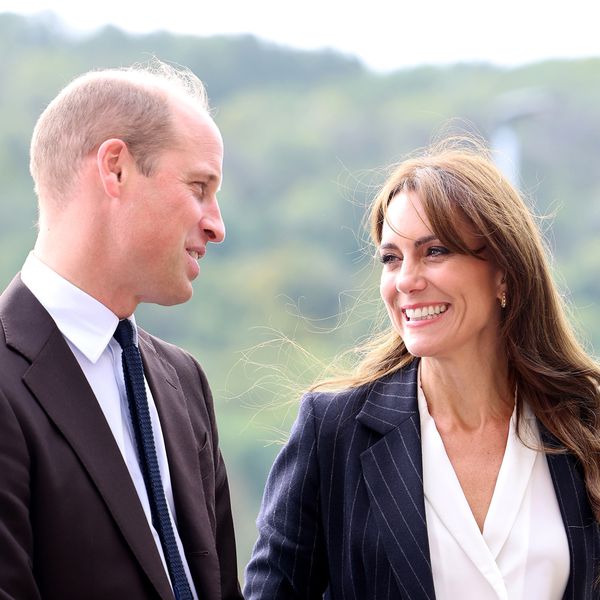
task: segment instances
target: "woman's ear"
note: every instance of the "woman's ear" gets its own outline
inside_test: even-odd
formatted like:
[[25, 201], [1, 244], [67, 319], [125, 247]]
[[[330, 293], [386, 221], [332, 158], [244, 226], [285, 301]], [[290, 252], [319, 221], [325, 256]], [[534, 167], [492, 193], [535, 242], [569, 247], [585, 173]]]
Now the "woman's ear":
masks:
[[500, 291], [506, 291], [506, 271], [498, 266], [496, 273], [495, 280], [496, 278], [496, 284], [498, 287]]
[[506, 273], [504, 270], [498, 269], [496, 281], [497, 287], [497, 298], [502, 308], [506, 308], [507, 298], [507, 294]]
[[131, 163], [132, 158], [124, 141], [115, 138], [104, 141], [100, 146], [96, 154], [97, 165], [100, 181], [106, 195], [112, 198], [116, 198], [120, 196], [125, 177]]

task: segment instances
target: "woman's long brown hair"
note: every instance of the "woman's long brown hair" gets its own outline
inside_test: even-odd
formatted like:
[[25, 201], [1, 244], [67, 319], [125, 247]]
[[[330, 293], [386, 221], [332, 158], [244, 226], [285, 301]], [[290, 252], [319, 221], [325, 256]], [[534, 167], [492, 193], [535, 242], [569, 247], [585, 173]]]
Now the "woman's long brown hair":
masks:
[[[397, 166], [375, 199], [370, 212], [372, 241], [379, 246], [387, 208], [392, 198], [401, 191], [414, 191], [421, 201], [432, 229], [442, 242], [455, 252], [473, 254], [462, 239], [466, 224], [482, 239], [488, 259], [493, 261], [504, 271], [507, 293], [507, 306], [502, 312], [500, 335], [504, 341], [511, 377], [518, 386], [517, 414], [522, 414], [523, 403], [527, 402], [542, 425], [560, 443], [560, 448], [546, 448], [548, 452], [570, 451], [582, 465], [588, 494], [596, 519], [600, 521], [600, 367], [580, 344], [566, 315], [566, 308], [551, 275], [546, 249], [536, 219], [519, 194], [494, 165], [485, 147], [470, 140], [452, 139], [437, 145], [421, 156], [406, 161]], [[360, 361], [349, 372], [313, 385], [313, 389], [354, 387], [372, 382], [407, 365], [415, 358], [408, 353], [400, 336], [389, 328], [359, 348]]]

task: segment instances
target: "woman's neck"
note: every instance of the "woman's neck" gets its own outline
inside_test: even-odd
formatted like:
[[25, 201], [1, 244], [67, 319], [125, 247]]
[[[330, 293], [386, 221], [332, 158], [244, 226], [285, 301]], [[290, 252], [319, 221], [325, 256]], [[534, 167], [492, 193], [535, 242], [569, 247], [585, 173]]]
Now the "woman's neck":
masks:
[[454, 361], [442, 360], [426, 357], [421, 360], [420, 369], [421, 386], [426, 397], [429, 411], [436, 423], [450, 427], [473, 430], [482, 428], [490, 421], [509, 420], [514, 407], [514, 386], [509, 379], [507, 362], [495, 356], [489, 361], [481, 359], [474, 363], [458, 364]]

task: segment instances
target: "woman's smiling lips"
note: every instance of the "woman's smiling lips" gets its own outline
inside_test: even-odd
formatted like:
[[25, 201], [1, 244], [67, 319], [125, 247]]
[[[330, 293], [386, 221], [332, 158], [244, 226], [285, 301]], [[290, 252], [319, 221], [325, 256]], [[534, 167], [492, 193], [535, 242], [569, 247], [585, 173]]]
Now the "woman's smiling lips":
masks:
[[447, 310], [450, 305], [447, 303], [432, 303], [430, 304], [424, 304], [405, 306], [401, 308], [401, 310], [407, 322], [412, 322], [412, 323], [432, 321], [438, 319]]

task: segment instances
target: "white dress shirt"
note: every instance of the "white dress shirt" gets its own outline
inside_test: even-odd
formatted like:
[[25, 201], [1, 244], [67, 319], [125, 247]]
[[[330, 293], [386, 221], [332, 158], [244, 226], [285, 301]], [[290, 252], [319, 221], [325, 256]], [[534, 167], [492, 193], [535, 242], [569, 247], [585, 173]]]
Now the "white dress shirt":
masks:
[[[562, 600], [568, 579], [570, 566], [568, 542], [545, 455], [524, 445], [516, 434], [516, 412], [511, 417], [506, 449], [482, 532], [479, 528], [465, 497], [433, 419], [429, 413], [424, 393], [419, 384], [418, 399], [421, 425], [425, 505], [434, 586], [437, 600]], [[534, 447], [539, 447], [540, 442], [537, 422], [529, 407], [525, 406], [521, 435]]]
[[[167, 575], [168, 571], [159, 536], [152, 524], [151, 510], [143, 477], [138, 460], [135, 439], [130, 418], [124, 380], [120, 345], [112, 336], [120, 319], [101, 303], [62, 277], [42, 262], [31, 251], [21, 271], [21, 279], [54, 320], [73, 353], [98, 401], [128, 469], [141, 503]], [[176, 516], [165, 445], [159, 418], [152, 394], [146, 381], [146, 390], [161, 477], [176, 540], [190, 586], [195, 599], [197, 598], [176, 523]], [[137, 330], [133, 314], [130, 319], [134, 327], [134, 340], [137, 345]]]

